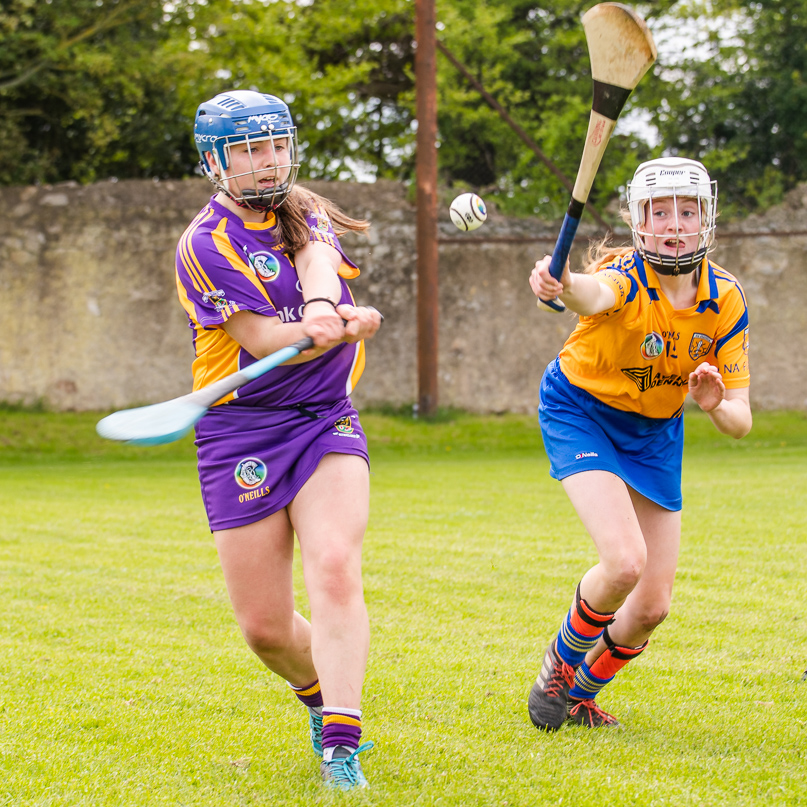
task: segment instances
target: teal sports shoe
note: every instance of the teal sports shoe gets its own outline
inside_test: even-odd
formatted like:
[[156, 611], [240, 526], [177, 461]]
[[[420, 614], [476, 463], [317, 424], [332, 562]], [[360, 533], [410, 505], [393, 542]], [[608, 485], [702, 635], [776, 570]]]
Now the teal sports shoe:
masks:
[[322, 742], [323, 719], [321, 714], [309, 709], [309, 716], [310, 738], [314, 753], [319, 757], [323, 757]]
[[375, 745], [371, 740], [362, 744], [356, 749], [351, 752], [345, 746], [336, 746], [333, 758], [329, 761], [322, 761], [320, 766], [322, 778], [326, 786], [342, 790], [348, 790], [356, 788], [367, 788], [369, 785], [364, 775], [358, 758], [358, 754], [370, 749]]

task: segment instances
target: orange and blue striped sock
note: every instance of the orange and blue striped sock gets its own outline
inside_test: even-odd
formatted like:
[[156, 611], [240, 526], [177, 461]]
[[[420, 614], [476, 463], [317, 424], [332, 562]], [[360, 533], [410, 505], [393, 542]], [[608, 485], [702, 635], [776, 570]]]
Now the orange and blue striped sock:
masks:
[[560, 629], [556, 642], [556, 651], [560, 658], [572, 667], [576, 667], [582, 663], [587, 652], [594, 647], [605, 629], [614, 619], [614, 613], [601, 613], [594, 610], [580, 595], [580, 585], [578, 585], [572, 605]]
[[332, 758], [334, 750], [337, 746], [342, 746], [352, 751], [359, 747], [361, 735], [361, 710], [338, 707], [323, 707], [322, 715], [323, 719], [322, 745], [323, 749], [323, 760], [328, 761]]
[[321, 709], [323, 705], [323, 699], [318, 678], [311, 684], [301, 687], [297, 687], [289, 683], [289, 685], [298, 699], [311, 710]]
[[613, 643], [606, 628], [604, 637], [607, 645], [606, 649], [593, 663], [590, 667], [583, 661], [575, 673], [574, 684], [569, 693], [569, 698], [578, 700], [589, 699], [594, 699], [603, 687], [607, 685], [626, 664], [640, 655], [647, 646], [648, 641], [637, 647], [618, 646]]

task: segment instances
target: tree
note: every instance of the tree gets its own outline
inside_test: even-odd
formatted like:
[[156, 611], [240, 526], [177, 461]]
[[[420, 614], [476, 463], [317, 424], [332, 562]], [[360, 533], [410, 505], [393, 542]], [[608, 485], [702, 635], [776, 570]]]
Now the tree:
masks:
[[193, 72], [183, 76], [181, 94], [184, 114], [191, 120], [197, 103], [225, 89], [258, 89], [280, 95], [290, 106], [300, 134], [306, 176], [343, 180], [359, 176], [404, 177], [409, 171], [414, 139], [411, 128], [413, 113], [407, 100], [413, 89], [412, 65], [413, 12], [411, 0], [319, 0], [307, 3], [212, 0], [195, 10], [187, 42], [177, 41], [177, 48], [190, 47], [203, 56]]
[[[531, 0], [463, 0], [463, 3], [441, 3], [442, 41], [447, 45], [568, 178], [575, 178], [588, 123], [592, 89], [589, 58], [580, 18], [591, 3], [584, 0], [554, 0], [539, 4]], [[460, 76], [452, 65], [440, 62], [440, 166], [446, 181], [478, 190], [510, 212], [559, 216], [568, 202], [568, 191], [535, 155]], [[610, 144], [591, 195], [592, 205], [602, 208], [629, 176], [638, 161], [650, 155], [650, 148], [637, 134], [617, 134]], [[635, 92], [628, 109], [639, 104], [643, 87]]]
[[72, 180], [88, 182], [109, 176], [175, 176], [185, 174], [191, 166], [187, 127], [176, 106], [175, 75], [181, 71], [183, 59], [164, 48], [174, 32], [184, 24], [184, 8], [176, 4], [170, 14], [155, 0], [8, 0], [0, 14], [4, 48], [0, 52], [0, 143], [5, 158], [0, 166], [0, 182], [18, 184]]
[[[211, 1], [195, 10], [190, 44], [205, 53], [204, 72], [185, 83], [186, 115], [203, 96], [225, 88], [264, 88], [282, 95], [292, 106], [303, 146], [304, 175], [324, 178], [387, 177], [411, 179], [414, 173], [415, 119], [414, 56], [414, 4], [409, 0], [319, 0], [313, 4]], [[575, 174], [587, 125], [591, 88], [587, 51], [579, 20], [588, 0], [558, 0], [538, 6], [531, 0], [443, 0], [439, 1], [440, 37], [548, 150], [569, 177]], [[560, 213], [569, 194], [446, 59], [438, 61], [441, 180], [447, 184], [480, 189], [510, 212]], [[608, 197], [626, 172], [609, 165], [593, 198]], [[645, 148], [637, 137], [615, 138], [613, 165], [619, 166], [629, 151]]]
[[399, 96], [412, 91], [412, 5], [410, 0], [319, 0], [315, 3], [292, 0], [173, 0], [169, 4], [150, 0], [9, 0], [0, 13], [4, 47], [0, 54], [0, 143], [7, 158], [0, 168], [0, 185], [71, 180], [86, 182], [105, 177], [179, 177], [193, 173], [197, 160], [190, 129], [197, 104], [224, 89], [255, 88], [277, 92], [290, 102], [301, 131], [308, 174], [315, 177], [344, 178], [368, 174], [402, 177], [408, 173], [412, 150], [412, 110]]
[[[785, 191], [807, 178], [807, 0], [757, 0], [751, 3], [734, 0], [715, 0], [710, 4], [692, 3], [681, 9], [681, 18], [672, 22], [689, 34], [682, 42], [679, 57], [665, 67], [651, 86], [648, 102], [652, 120], [668, 152], [702, 159], [719, 183], [723, 213], [741, 214], [780, 201]], [[703, 24], [716, 19], [718, 24]]]
[[[411, 180], [415, 171], [414, 0], [37, 0], [6, 0], [0, 13], [0, 146], [6, 159], [0, 165], [0, 184], [92, 180], [107, 177], [180, 177], [192, 174], [198, 161], [190, 130], [197, 104], [223, 90], [253, 88], [280, 94], [290, 105], [302, 138], [303, 176], [334, 179], [385, 177]], [[735, 209], [749, 209], [776, 199], [793, 184], [807, 179], [807, 91], [806, 82], [807, 0], [660, 0], [636, 5], [663, 46], [658, 65], [633, 93], [606, 153], [590, 201], [602, 210], [641, 160], [664, 153], [687, 154], [704, 160]], [[580, 17], [594, 0], [437, 0], [439, 38], [569, 178], [576, 174], [591, 103], [590, 65]], [[438, 55], [438, 103], [441, 181], [449, 186], [479, 190], [507, 212], [558, 216], [566, 205], [569, 192], [446, 58]], [[651, 126], [628, 127], [625, 122], [640, 112]]]

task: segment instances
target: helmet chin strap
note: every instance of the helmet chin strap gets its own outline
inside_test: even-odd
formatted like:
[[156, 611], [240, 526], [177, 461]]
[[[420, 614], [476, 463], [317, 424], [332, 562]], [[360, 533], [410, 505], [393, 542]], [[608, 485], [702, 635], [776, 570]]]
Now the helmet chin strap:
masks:
[[238, 207], [249, 209], [258, 212], [274, 211], [281, 206], [288, 196], [285, 185], [278, 187], [279, 193], [263, 196], [257, 194], [253, 195], [246, 195], [247, 192], [243, 192], [241, 197], [229, 196]]
[[272, 193], [259, 193], [252, 189], [241, 190], [241, 196], [236, 196], [225, 186], [220, 177], [217, 177], [213, 184], [233, 202], [236, 206], [256, 212], [276, 211], [288, 197], [291, 190], [288, 183], [284, 183], [276, 188]]
[[688, 254], [678, 258], [675, 262], [666, 262], [656, 253], [645, 251], [643, 256], [658, 275], [671, 276], [689, 275], [703, 264], [704, 255], [702, 251]]

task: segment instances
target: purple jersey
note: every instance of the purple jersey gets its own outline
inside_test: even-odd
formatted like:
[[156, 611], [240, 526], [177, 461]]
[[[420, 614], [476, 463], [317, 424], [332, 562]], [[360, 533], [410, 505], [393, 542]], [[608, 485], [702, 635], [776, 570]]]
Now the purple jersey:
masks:
[[[176, 258], [176, 276], [179, 298], [188, 316], [196, 354], [193, 366], [194, 390], [208, 385], [255, 362], [255, 358], [218, 327], [237, 311], [245, 310], [291, 322], [302, 319], [303, 296], [297, 272], [285, 246], [276, 239], [277, 221], [271, 212], [263, 223], [247, 223], [213, 199], [196, 217], [179, 240]], [[232, 405], [274, 408], [303, 404], [324, 404], [336, 402], [349, 395], [362, 373], [364, 366], [364, 343], [342, 343], [314, 360], [300, 364], [279, 367], [245, 385], [221, 401]], [[344, 254], [327, 213], [315, 205], [307, 215], [311, 240], [328, 243], [343, 255], [339, 272], [342, 289], [340, 303], [354, 304], [345, 279], [358, 276], [358, 269]]]

